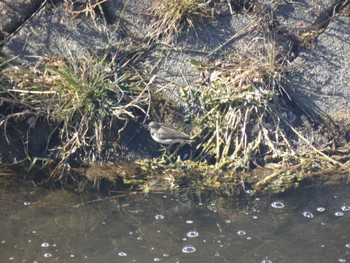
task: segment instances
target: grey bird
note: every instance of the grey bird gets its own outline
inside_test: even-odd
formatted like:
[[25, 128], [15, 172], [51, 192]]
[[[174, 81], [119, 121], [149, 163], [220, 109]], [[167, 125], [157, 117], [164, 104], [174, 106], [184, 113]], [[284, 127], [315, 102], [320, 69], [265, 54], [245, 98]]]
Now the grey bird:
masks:
[[189, 135], [179, 131], [173, 127], [163, 123], [151, 122], [150, 122], [148, 126], [152, 139], [161, 144], [166, 144], [168, 145], [183, 142], [194, 142], [194, 140], [191, 140]]

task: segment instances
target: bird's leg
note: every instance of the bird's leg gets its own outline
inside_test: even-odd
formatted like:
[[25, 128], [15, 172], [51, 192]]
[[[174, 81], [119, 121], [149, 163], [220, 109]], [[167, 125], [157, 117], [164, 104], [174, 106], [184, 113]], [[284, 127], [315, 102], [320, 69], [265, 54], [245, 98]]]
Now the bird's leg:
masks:
[[162, 149], [159, 151], [163, 152], [162, 155], [162, 157], [166, 159], [167, 161], [171, 162], [171, 158], [172, 155], [169, 156], [171, 157], [168, 156], [170, 153], [170, 149], [172, 145], [162, 145]]
[[171, 160], [173, 158], [184, 145], [188, 143], [184, 142], [182, 143], [181, 143], [177, 146], [175, 150], [169, 157]]

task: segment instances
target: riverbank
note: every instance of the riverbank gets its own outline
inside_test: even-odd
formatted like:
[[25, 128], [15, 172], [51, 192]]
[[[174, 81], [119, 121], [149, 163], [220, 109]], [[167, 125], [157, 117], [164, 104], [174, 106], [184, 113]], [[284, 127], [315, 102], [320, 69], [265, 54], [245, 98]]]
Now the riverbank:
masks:
[[[122, 5], [112, 1], [90, 2], [59, 1], [52, 3], [45, 2], [20, 27], [4, 37], [1, 47], [1, 120], [1, 166], [19, 165], [32, 172], [38, 172], [38, 181], [91, 181], [85, 185], [117, 184], [147, 192], [159, 189], [169, 189], [182, 187], [207, 188], [234, 194], [248, 188], [254, 190], [284, 191], [316, 176], [334, 181], [337, 173], [341, 180], [349, 181], [350, 157], [348, 105], [349, 85], [345, 78], [349, 69], [344, 62], [349, 35], [345, 26], [350, 23], [348, 14], [348, 2], [333, 2], [326, 6], [311, 6], [306, 16], [295, 21], [286, 14], [293, 7], [295, 17], [300, 16], [300, 7], [282, 3], [231, 5], [226, 3], [189, 1], [153, 1], [141, 4], [127, 1]], [[151, 120], [167, 123], [191, 135], [195, 143], [188, 145], [174, 145], [166, 155], [160, 151], [161, 146], [152, 141], [145, 125]], [[309, 63], [318, 57], [324, 46], [322, 41], [330, 41], [330, 32], [342, 31], [341, 50], [328, 45], [333, 63], [324, 63], [328, 50], [320, 62]], [[317, 65], [334, 65], [341, 77], [327, 77], [337, 82], [330, 84], [322, 80], [322, 85], [312, 80], [324, 75]], [[333, 24], [340, 21], [338, 30]], [[336, 83], [339, 87], [336, 91], [332, 88]], [[311, 80], [306, 84], [301, 79]]]

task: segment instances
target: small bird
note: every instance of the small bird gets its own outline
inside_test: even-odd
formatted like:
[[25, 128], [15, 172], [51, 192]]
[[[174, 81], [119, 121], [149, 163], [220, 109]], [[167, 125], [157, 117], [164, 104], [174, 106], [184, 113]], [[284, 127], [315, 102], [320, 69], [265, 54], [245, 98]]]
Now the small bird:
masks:
[[172, 127], [164, 123], [150, 122], [148, 126], [152, 138], [157, 142], [161, 144], [168, 144], [168, 145], [177, 143], [182, 142], [194, 142], [194, 140], [191, 140], [189, 135], [179, 131]]

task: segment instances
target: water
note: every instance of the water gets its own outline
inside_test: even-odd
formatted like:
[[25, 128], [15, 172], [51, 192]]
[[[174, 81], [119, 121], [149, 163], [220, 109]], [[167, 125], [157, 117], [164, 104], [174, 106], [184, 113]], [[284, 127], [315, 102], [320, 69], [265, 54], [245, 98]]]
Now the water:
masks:
[[183, 262], [231, 262], [240, 263], [255, 262], [259, 263], [280, 262], [296, 263], [301, 262], [350, 262], [350, 186], [345, 184], [297, 190], [291, 193], [275, 196], [255, 196], [249, 193], [241, 198], [233, 197], [222, 197], [209, 193], [192, 193], [186, 192], [140, 195], [105, 196], [95, 193], [74, 193], [63, 190], [51, 190], [39, 188], [2, 185], [0, 205], [0, 262]]

